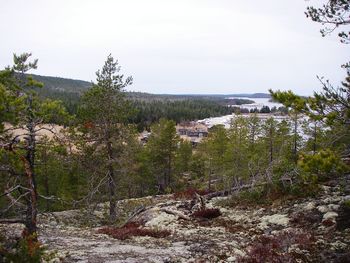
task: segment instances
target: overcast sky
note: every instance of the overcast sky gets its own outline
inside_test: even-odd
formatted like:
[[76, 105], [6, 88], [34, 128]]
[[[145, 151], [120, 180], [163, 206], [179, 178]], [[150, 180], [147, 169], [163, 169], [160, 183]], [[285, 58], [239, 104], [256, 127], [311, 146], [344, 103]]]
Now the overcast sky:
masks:
[[0, 44], [0, 64], [1, 68], [12, 63], [12, 53], [32, 52], [34, 57], [39, 59], [38, 70], [31, 72], [39, 75], [57, 76], [91, 81], [95, 79], [95, 71], [101, 67], [109, 52], [119, 60], [123, 74], [134, 76], [134, 84], [128, 89], [138, 91], [157, 93], [237, 93], [265, 92], [269, 89], [290, 89], [300, 94], [311, 94], [313, 90], [321, 90], [315, 75], [321, 75], [338, 84], [346, 74], [339, 66], [347, 60], [350, 46], [340, 44], [336, 36], [323, 38], [319, 34], [320, 25], [307, 19], [304, 14], [307, 5], [314, 4], [318, 5], [324, 1], [284, 0], [132, 0], [12, 0], [1, 1], [0, 18], [1, 37]]

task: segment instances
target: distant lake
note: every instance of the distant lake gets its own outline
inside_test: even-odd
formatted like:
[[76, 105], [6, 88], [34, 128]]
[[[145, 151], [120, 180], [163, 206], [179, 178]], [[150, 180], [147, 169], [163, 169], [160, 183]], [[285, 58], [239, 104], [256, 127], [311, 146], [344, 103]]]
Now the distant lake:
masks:
[[233, 105], [229, 105], [232, 106], [236, 106], [242, 108], [252, 109], [257, 108], [259, 111], [263, 106], [267, 106], [271, 109], [272, 107], [276, 107], [277, 108], [283, 106], [282, 104], [274, 102], [269, 102], [270, 98], [257, 98], [239, 97], [229, 97], [226, 99], [245, 99], [252, 100], [255, 102], [251, 104]]
[[[271, 108], [274, 107], [278, 107], [276, 108], [283, 106], [282, 104], [274, 102], [269, 102], [270, 98], [258, 98], [238, 97], [227, 97], [227, 99], [248, 99], [254, 101], [254, 103], [250, 104], [235, 105], [231, 105], [229, 106], [234, 106], [242, 108], [252, 109], [256, 108], [260, 110], [263, 106], [267, 106]], [[223, 125], [226, 127], [224, 128], [229, 128], [231, 123], [232, 119], [236, 117], [236, 115], [232, 114], [223, 116], [207, 118], [202, 120], [198, 120], [198, 122], [202, 123], [208, 126], [209, 127], [211, 127], [215, 125]], [[267, 118], [272, 116], [268, 114], [258, 114], [258, 117], [262, 119], [266, 119]], [[279, 120], [287, 118], [288, 117], [277, 117], [275, 116], [274, 118]], [[244, 116], [247, 117], [248, 116], [244, 114], [240, 116]]]

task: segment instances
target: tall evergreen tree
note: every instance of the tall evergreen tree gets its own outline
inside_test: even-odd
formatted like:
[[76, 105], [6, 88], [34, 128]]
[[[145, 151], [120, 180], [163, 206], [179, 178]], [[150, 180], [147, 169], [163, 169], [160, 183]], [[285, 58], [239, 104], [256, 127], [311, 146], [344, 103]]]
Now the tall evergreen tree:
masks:
[[[15, 163], [4, 163], [5, 170], [10, 176], [6, 190], [6, 196], [12, 200], [12, 206], [18, 205], [25, 208], [25, 218], [21, 215], [17, 221], [24, 223], [26, 227], [26, 234], [36, 236], [37, 228], [38, 198], [37, 173], [37, 145], [41, 143], [39, 134], [41, 130], [46, 130], [53, 133], [53, 129], [43, 124], [51, 122], [55, 118], [59, 117], [64, 118], [69, 116], [60, 102], [47, 100], [43, 101], [39, 99], [33, 88], [38, 87], [42, 87], [42, 83], [37, 82], [29, 75], [24, 75], [27, 71], [37, 68], [37, 59], [29, 63], [30, 53], [24, 53], [20, 55], [14, 55], [14, 64], [12, 68], [8, 68], [1, 72], [1, 78], [2, 86], [5, 90], [5, 106], [6, 112], [4, 120], [8, 121], [12, 125], [6, 130], [3, 129], [3, 124], [1, 124], [2, 129], [1, 144], [2, 148], [6, 150], [3, 154], [12, 156]], [[13, 201], [13, 193], [18, 191], [20, 195], [17, 201]], [[17, 135], [11, 132], [19, 129], [24, 131]], [[5, 162], [10, 159], [4, 158]], [[25, 204], [21, 203], [22, 198]]]
[[148, 152], [150, 156], [151, 166], [153, 171], [157, 178], [158, 190], [160, 193], [164, 193], [174, 182], [174, 170], [175, 158], [179, 140], [179, 138], [176, 132], [175, 123], [176, 122], [164, 119], [160, 119], [159, 123], [155, 124], [151, 127], [151, 135], [147, 144]]
[[110, 209], [109, 210], [110, 222], [113, 223], [116, 218], [116, 200], [117, 196], [116, 192], [117, 182], [119, 176], [118, 161], [122, 156], [125, 146], [123, 142], [128, 133], [128, 128], [126, 124], [127, 119], [131, 111], [128, 103], [123, 92], [125, 87], [132, 84], [132, 77], [127, 77], [124, 81], [124, 76], [119, 74], [120, 68], [117, 61], [110, 55], [109, 55], [102, 69], [96, 72], [97, 79], [93, 86], [83, 95], [81, 104], [79, 110], [79, 115], [82, 129], [85, 135], [85, 139], [91, 143], [95, 154], [100, 156], [104, 161], [105, 165], [100, 169], [105, 171], [108, 178], [108, 185]]

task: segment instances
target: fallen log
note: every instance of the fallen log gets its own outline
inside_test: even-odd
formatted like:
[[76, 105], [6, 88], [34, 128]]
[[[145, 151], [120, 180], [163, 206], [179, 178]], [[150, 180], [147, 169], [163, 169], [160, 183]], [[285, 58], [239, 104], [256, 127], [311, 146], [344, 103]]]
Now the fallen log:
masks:
[[209, 200], [215, 197], [226, 196], [227, 196], [235, 192], [238, 192], [242, 190], [251, 189], [251, 188], [263, 186], [268, 184], [266, 181], [265, 183], [255, 184], [250, 184], [242, 185], [234, 187], [229, 190], [224, 190], [210, 193], [203, 196], [204, 197], [208, 200]]

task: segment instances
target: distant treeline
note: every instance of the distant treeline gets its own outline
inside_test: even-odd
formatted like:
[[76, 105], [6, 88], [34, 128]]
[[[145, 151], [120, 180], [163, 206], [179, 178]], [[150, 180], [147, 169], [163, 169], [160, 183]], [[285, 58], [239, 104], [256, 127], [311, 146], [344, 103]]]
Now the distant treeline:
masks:
[[[128, 120], [137, 125], [138, 130], [148, 129], [153, 122], [158, 122], [162, 117], [177, 122], [195, 120], [231, 114], [235, 109], [226, 105], [239, 105], [253, 103], [254, 101], [248, 99], [232, 98], [228, 99], [226, 95], [182, 95], [160, 94], [152, 94], [140, 92], [125, 92], [126, 97], [129, 99], [132, 105], [136, 110], [134, 116]], [[37, 75], [31, 75], [38, 81], [44, 83], [44, 88], [35, 88], [41, 98], [48, 98], [62, 101], [68, 112], [73, 115], [77, 113], [81, 95], [93, 84], [85, 81], [53, 77], [49, 77]]]
[[158, 100], [148, 101], [134, 100], [133, 105], [137, 111], [134, 118], [131, 119], [132, 122], [136, 124], [139, 130], [148, 129], [152, 123], [157, 122], [162, 118], [173, 120], [178, 123], [184, 121], [203, 119], [205, 118], [217, 116], [227, 115], [232, 113], [233, 109], [226, 106], [222, 105], [217, 102], [209, 100], [197, 99], [188, 99], [184, 100], [174, 101], [163, 100], [165, 101]]

